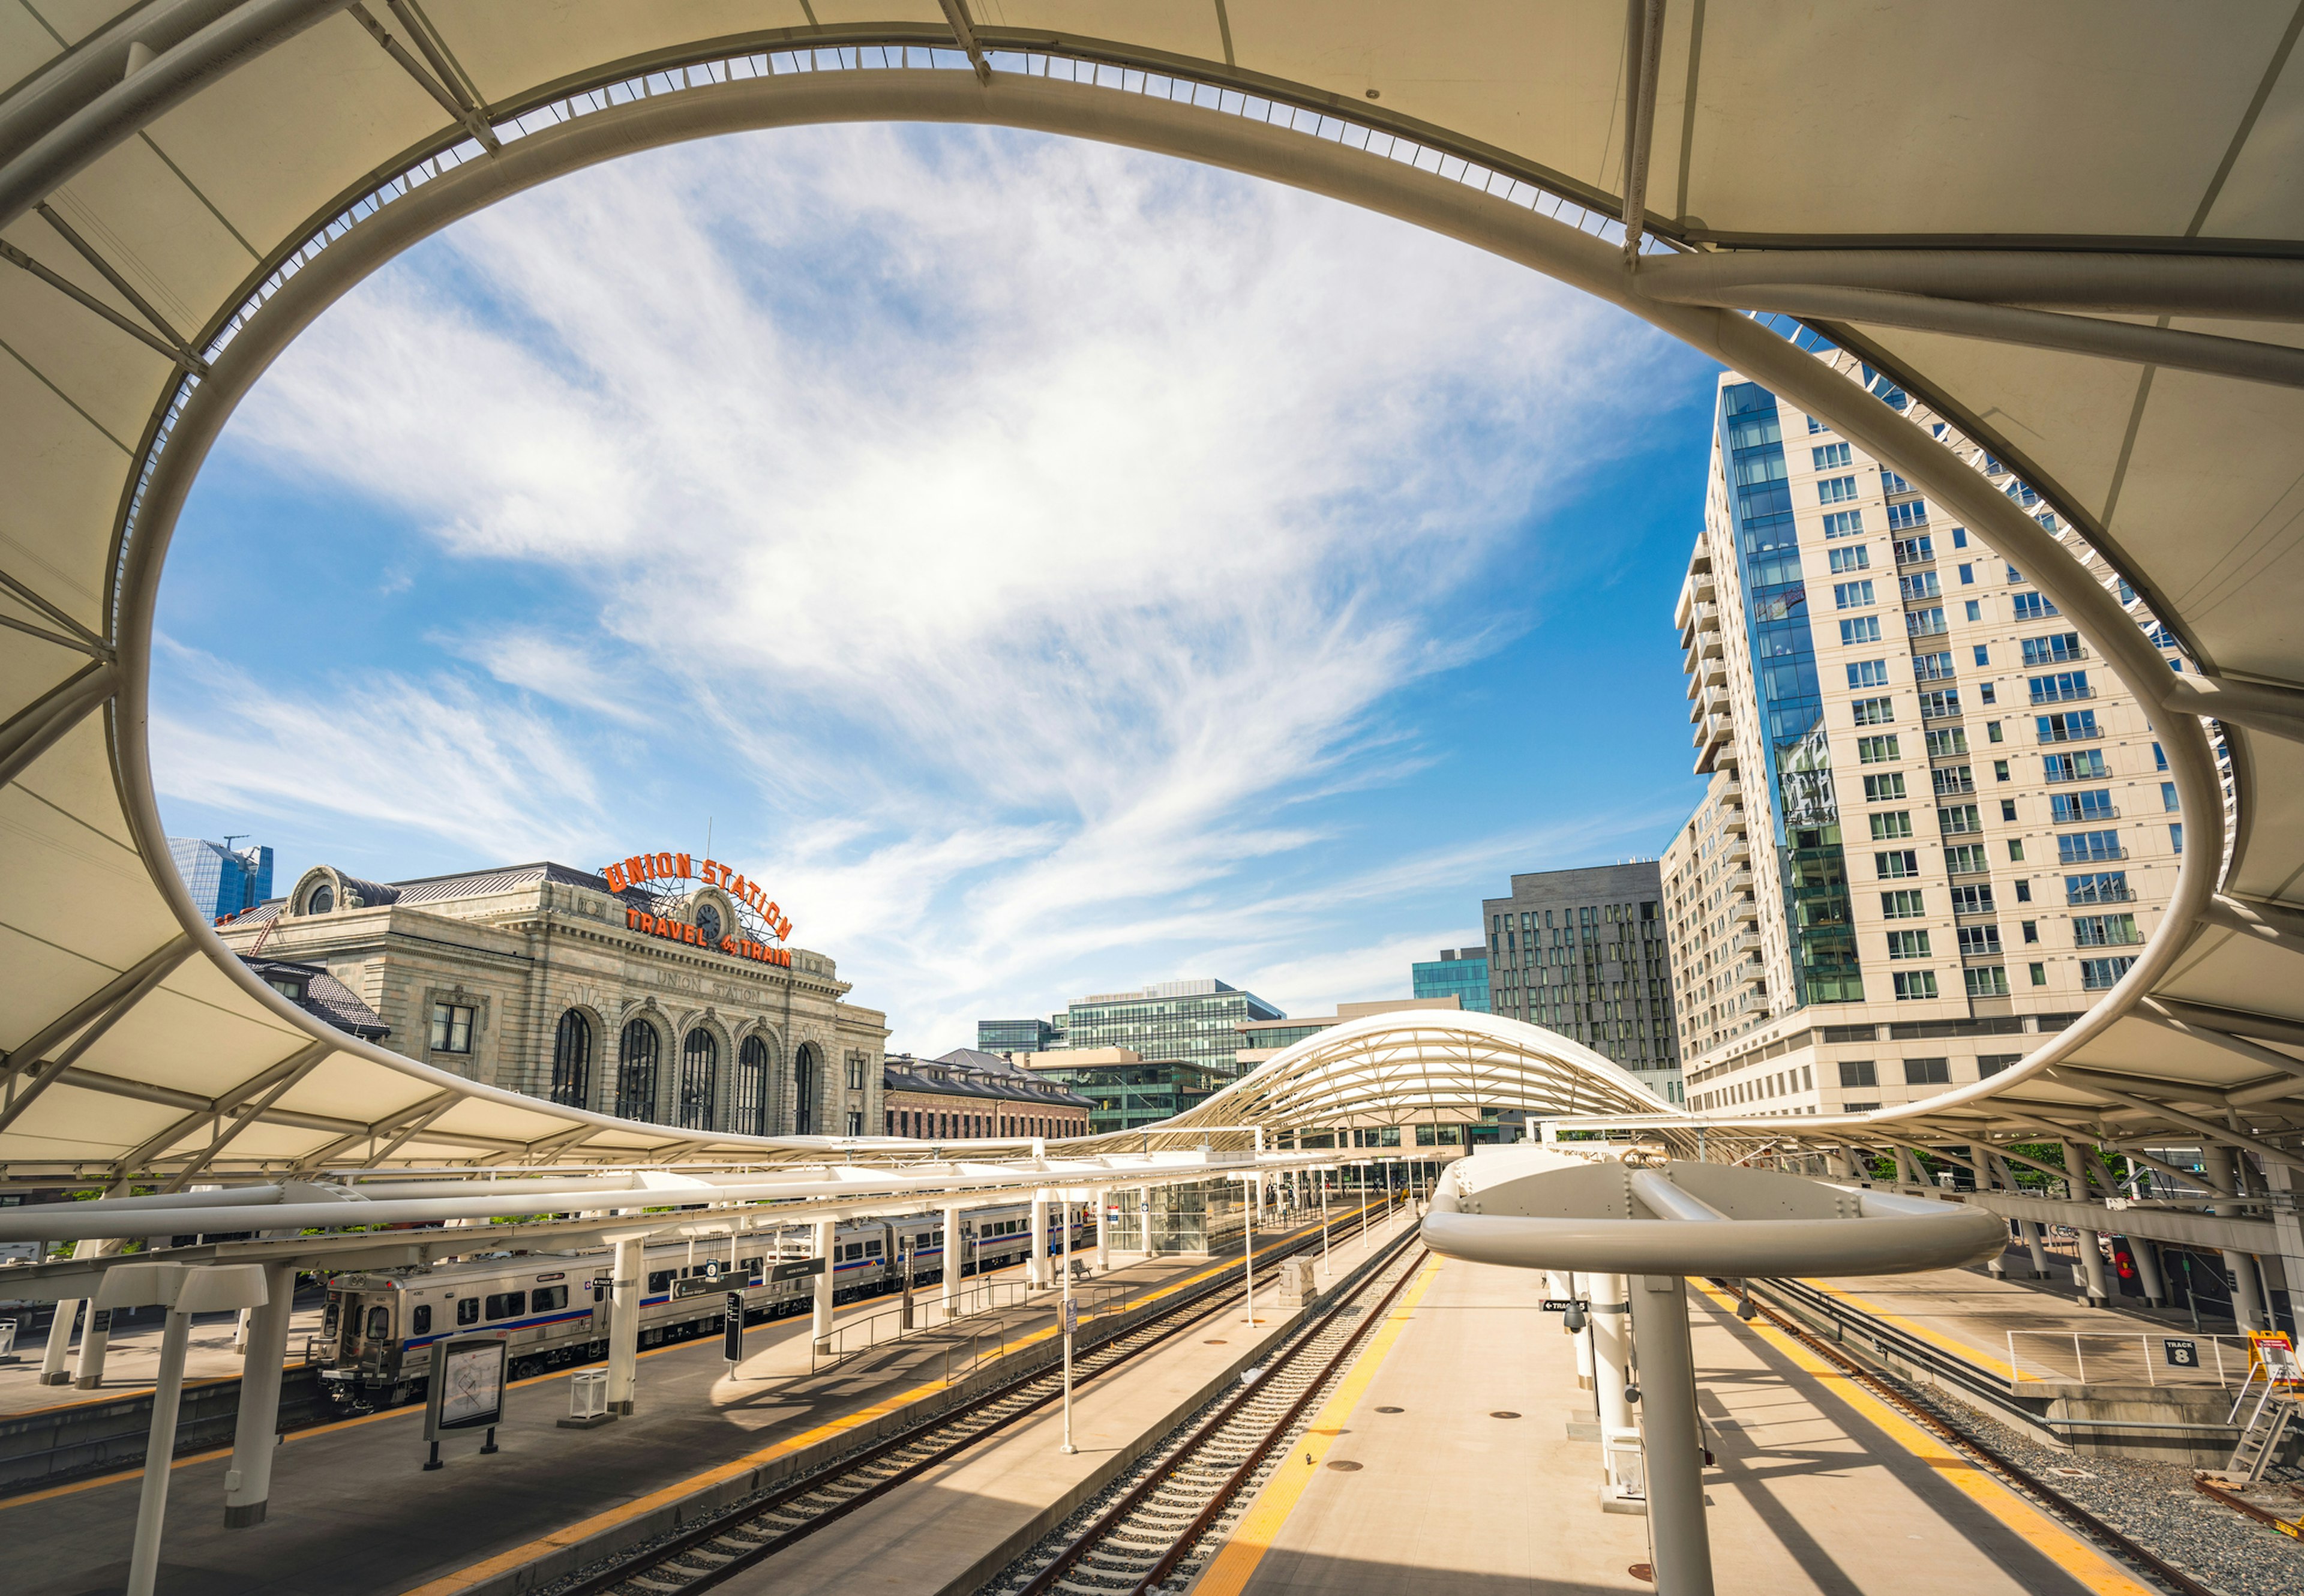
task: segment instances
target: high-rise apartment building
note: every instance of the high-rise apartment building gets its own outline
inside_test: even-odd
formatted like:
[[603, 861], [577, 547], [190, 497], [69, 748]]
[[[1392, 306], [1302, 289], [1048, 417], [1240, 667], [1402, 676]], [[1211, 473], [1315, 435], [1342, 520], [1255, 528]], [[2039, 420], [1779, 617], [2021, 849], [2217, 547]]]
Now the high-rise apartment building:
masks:
[[[2024, 574], [1825, 424], [1732, 373], [1720, 380], [1706, 515], [1677, 610], [1698, 773], [1711, 777], [1703, 801], [1664, 853], [1664, 871], [1688, 1101], [1697, 1108], [1796, 1115], [1862, 1110], [1921, 1098], [2002, 1070], [2090, 1005], [2127, 970], [2173, 886], [2183, 842], [2173, 788], [2144, 712]], [[2003, 464], [1845, 353], [1824, 352], [2069, 542], [2073, 537]], [[2180, 669], [2172, 642], [2123, 588], [2120, 596]]]
[[1463, 1009], [1485, 1013], [1491, 1012], [1487, 948], [1443, 949], [1437, 960], [1414, 962], [1411, 966], [1412, 994], [1419, 998], [1455, 997]]
[[977, 1049], [984, 1054], [997, 1055], [1039, 1052], [1064, 1045], [1064, 1025], [1034, 1018], [1017, 1020], [978, 1020]]
[[1126, 1048], [1147, 1058], [1195, 1065], [1224, 1081], [1239, 1073], [1234, 1057], [1241, 1044], [1236, 1027], [1244, 1021], [1285, 1018], [1279, 1009], [1221, 981], [1204, 979], [1156, 983], [1136, 991], [1089, 996], [1069, 1005], [1064, 1025], [1066, 1046], [1073, 1049]]
[[196, 907], [212, 922], [252, 908], [272, 896], [273, 850], [268, 845], [234, 850], [228, 844], [192, 838], [169, 837], [168, 845], [176, 868], [186, 885]]
[[1612, 1058], [1666, 1101], [1681, 1102], [1680, 1059], [1659, 864], [1650, 862], [1513, 875], [1511, 897], [1484, 901], [1492, 1012], [1559, 1031]]

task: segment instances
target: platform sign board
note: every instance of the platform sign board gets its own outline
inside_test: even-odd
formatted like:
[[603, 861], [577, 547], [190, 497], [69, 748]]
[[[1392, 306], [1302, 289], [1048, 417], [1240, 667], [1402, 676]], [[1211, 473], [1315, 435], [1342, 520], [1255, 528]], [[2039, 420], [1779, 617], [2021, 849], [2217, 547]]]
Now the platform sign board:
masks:
[[773, 1283], [822, 1274], [826, 1268], [826, 1260], [819, 1258], [775, 1264], [769, 1270], [768, 1280]]
[[433, 1346], [427, 1399], [425, 1439], [431, 1442], [445, 1433], [497, 1427], [503, 1419], [507, 1351], [504, 1340], [491, 1337], [436, 1342]]
[[2172, 1367], [2195, 1369], [2200, 1367], [2200, 1356], [2198, 1342], [2188, 1338], [2163, 1337], [2165, 1363]]
[[2249, 1334], [2251, 1370], [2260, 1369], [2267, 1382], [2286, 1386], [2304, 1385], [2304, 1366], [2300, 1366], [2292, 1341], [2285, 1332], [2252, 1331]]
[[717, 1278], [699, 1275], [680, 1278], [672, 1282], [671, 1296], [675, 1300], [707, 1295], [724, 1290], [724, 1283]]
[[1064, 1335], [1071, 1336], [1076, 1334], [1078, 1328], [1078, 1310], [1076, 1299], [1067, 1296], [1062, 1300], [1062, 1330]]
[[724, 1307], [724, 1358], [732, 1364], [741, 1363], [742, 1356], [742, 1340], [744, 1327], [744, 1296], [741, 1291], [730, 1291], [725, 1294]]
[[1573, 1307], [1589, 1312], [1589, 1301], [1572, 1299], [1543, 1299], [1540, 1303], [1540, 1310], [1548, 1312], [1564, 1312]]

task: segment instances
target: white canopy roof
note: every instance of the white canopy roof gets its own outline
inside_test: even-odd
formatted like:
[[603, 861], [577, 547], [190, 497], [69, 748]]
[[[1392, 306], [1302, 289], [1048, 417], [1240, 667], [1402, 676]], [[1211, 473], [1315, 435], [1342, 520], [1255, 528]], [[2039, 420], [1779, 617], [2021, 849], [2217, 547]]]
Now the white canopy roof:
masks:
[[[2131, 974], [2073, 1029], [1986, 1084], [1888, 1117], [1927, 1137], [2038, 1125], [2292, 1127], [2304, 934], [2304, 495], [2296, 441], [2304, 436], [2304, 76], [2293, 7], [2195, 15], [2143, 4], [1841, 8], [1796, 4], [1462, 7], [1297, 0], [42, 0], [0, 14], [0, 1045], [7, 1048], [0, 1157], [7, 1173], [313, 1168], [327, 1162], [788, 1155], [778, 1148], [622, 1124], [487, 1089], [323, 1029], [246, 975], [199, 921], [170, 868], [148, 772], [144, 724], [152, 606], [176, 508], [232, 406], [300, 327], [400, 248], [520, 187], [648, 144], [828, 118], [992, 121], [1155, 148], [1317, 190], [1451, 233], [1622, 304], [1836, 423], [2031, 574], [2149, 705], [2181, 795], [2190, 844], [2175, 902]], [[1967, 463], [1775, 330], [1790, 316], [1880, 369], [2042, 491], [2071, 535], [2052, 536]], [[2142, 607], [2173, 628], [2204, 674], [2171, 677], [2135, 629]], [[2231, 757], [2220, 772], [2198, 716], [2221, 717]], [[1645, 224], [1637, 271], [1622, 245], [1626, 214]]]

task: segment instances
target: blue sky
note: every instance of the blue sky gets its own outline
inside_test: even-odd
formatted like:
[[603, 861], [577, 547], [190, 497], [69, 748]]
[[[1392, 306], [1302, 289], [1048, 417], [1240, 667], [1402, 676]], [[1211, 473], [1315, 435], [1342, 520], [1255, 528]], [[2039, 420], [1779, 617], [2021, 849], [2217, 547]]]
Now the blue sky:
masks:
[[314, 862], [388, 879], [548, 856], [589, 868], [645, 848], [711, 850], [772, 887], [802, 946], [826, 952], [914, 1051], [971, 1043], [975, 1018], [1048, 1013], [1075, 996], [1177, 977], [1219, 975], [1298, 1013], [1406, 990], [1409, 961], [1476, 938], [1479, 902], [1513, 872], [1655, 854], [1696, 800], [1671, 607], [1701, 510], [1713, 365], [1627, 317], [1499, 260], [1329, 201], [1159, 157], [997, 130], [854, 127], [751, 134], [634, 157], [515, 199], [419, 247], [328, 313], [285, 354], [234, 419], [183, 516], [161, 599], [154, 768], [171, 831], [271, 842], [282, 886]]

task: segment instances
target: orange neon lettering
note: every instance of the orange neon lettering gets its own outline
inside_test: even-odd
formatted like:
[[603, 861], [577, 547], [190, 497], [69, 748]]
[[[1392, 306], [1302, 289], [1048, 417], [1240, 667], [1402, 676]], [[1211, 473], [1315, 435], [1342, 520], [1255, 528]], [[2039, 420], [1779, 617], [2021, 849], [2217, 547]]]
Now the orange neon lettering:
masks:
[[667, 853], [657, 853], [650, 858], [651, 875], [655, 877], [669, 877], [673, 875], [673, 856]]
[[656, 933], [658, 928], [656, 917], [651, 913], [645, 912], [636, 912], [640, 929], [650, 934]]
[[623, 876], [620, 866], [616, 864], [608, 864], [603, 872], [612, 892], [620, 893], [627, 889], [628, 884]]
[[700, 876], [706, 884], [716, 886], [720, 884], [717, 878], [719, 868], [716, 862], [707, 858], [702, 863]]
[[628, 879], [635, 884], [652, 879], [654, 874], [652, 861], [647, 855], [629, 857], [624, 862], [624, 868]]
[[776, 933], [780, 940], [788, 940], [792, 928], [792, 922], [787, 917], [780, 921], [776, 928]]
[[673, 856], [676, 863], [676, 874], [682, 879], [689, 879], [692, 873], [690, 867], [690, 855], [684, 853], [680, 853]]
[[733, 878], [733, 883], [724, 881], [724, 886], [734, 896], [748, 901], [748, 884], [742, 875], [739, 874]]
[[627, 907], [627, 921], [628, 929], [637, 929], [639, 914], [638, 910]]

